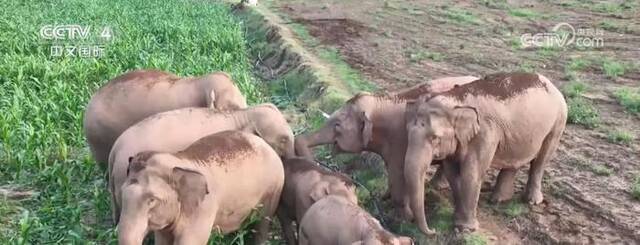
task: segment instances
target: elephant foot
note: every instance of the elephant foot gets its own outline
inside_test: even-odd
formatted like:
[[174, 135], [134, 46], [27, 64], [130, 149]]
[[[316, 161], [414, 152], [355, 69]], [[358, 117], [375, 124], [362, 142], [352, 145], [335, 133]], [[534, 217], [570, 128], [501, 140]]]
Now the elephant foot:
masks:
[[437, 190], [444, 190], [449, 188], [449, 185], [447, 179], [442, 176], [437, 176], [437, 177], [432, 179], [430, 182], [431, 187]]
[[454, 231], [456, 232], [454, 233], [461, 233], [465, 234], [466, 233], [470, 233], [474, 232], [478, 229], [479, 225], [479, 223], [476, 218], [472, 220], [464, 222], [456, 222]]
[[499, 190], [497, 190], [492, 193], [490, 200], [491, 203], [496, 204], [505, 202], [511, 200], [513, 196], [513, 191], [508, 191], [504, 192]]
[[400, 217], [405, 221], [411, 222], [414, 218], [413, 213], [410, 208], [406, 207], [401, 208], [403, 209], [396, 209], [400, 211]]
[[435, 230], [427, 227], [426, 229], [420, 229], [422, 233], [423, 233], [428, 236], [434, 236], [438, 233]]
[[543, 201], [543, 196], [542, 192], [538, 189], [533, 191], [528, 191], [525, 196], [527, 202], [531, 205], [537, 205], [542, 203]]

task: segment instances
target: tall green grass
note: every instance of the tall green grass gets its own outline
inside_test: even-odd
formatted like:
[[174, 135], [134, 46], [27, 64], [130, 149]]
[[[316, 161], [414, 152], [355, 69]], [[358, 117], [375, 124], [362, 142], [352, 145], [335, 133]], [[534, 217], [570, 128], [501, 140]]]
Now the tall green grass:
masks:
[[[94, 91], [111, 78], [128, 70], [140, 68], [151, 68], [169, 71], [182, 75], [199, 75], [222, 69], [231, 74], [251, 104], [262, 100], [261, 90], [252, 77], [242, 25], [233, 19], [227, 7], [210, 1], [152, 0], [69, 0], [65, 1], [41, 0], [6, 0], [0, 13], [0, 186], [11, 186], [34, 191], [38, 194], [22, 200], [8, 200], [0, 197], [0, 241], [17, 244], [88, 243], [108, 244], [114, 242], [114, 229], [109, 217], [109, 204], [104, 172], [91, 160], [82, 130], [83, 109]], [[113, 40], [104, 43], [105, 56], [96, 58], [53, 57], [49, 54], [52, 42], [39, 37], [40, 27], [48, 24], [75, 24], [92, 27], [92, 36], [98, 35], [101, 27], [110, 26], [113, 31]], [[67, 40], [56, 43], [67, 45], [91, 44], [97, 40], [93, 39], [88, 41]]]

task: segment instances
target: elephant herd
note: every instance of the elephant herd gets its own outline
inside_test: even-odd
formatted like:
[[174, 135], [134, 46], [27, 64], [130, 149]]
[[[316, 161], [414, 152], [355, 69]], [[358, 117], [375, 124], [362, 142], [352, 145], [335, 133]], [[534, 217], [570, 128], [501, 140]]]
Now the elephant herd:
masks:
[[492, 167], [500, 170], [490, 201], [499, 202], [511, 199], [514, 193], [514, 180], [517, 170], [529, 165], [529, 177], [523, 198], [531, 204], [542, 203], [541, 181], [544, 169], [557, 147], [567, 120], [567, 106], [561, 93], [545, 76], [532, 73], [498, 73], [479, 78], [469, 76], [440, 78], [398, 91], [381, 94], [358, 93], [333, 114], [321, 129], [295, 137], [283, 114], [273, 104], [262, 104], [248, 107], [244, 97], [227, 73], [220, 72], [198, 77], [182, 78], [166, 72], [151, 70], [139, 70], [126, 73], [111, 80], [93, 95], [85, 111], [84, 129], [93, 156], [108, 172], [113, 218], [117, 225], [119, 244], [141, 244], [148, 233], [153, 232], [155, 244], [206, 244], [213, 230], [225, 234], [238, 230], [253, 212], [259, 215], [253, 239], [260, 244], [267, 241], [272, 218], [278, 217], [286, 244], [413, 244], [412, 239], [389, 232], [370, 214], [358, 205], [355, 184], [348, 176], [322, 168], [313, 158], [311, 147], [331, 143], [338, 152], [374, 152], [383, 157], [388, 177], [388, 189], [395, 211], [405, 220], [415, 222], [424, 234], [436, 233], [427, 226], [424, 204], [426, 172], [432, 163], [440, 166], [431, 183], [439, 187], [450, 186], [454, 204], [454, 225], [459, 232], [471, 232], [478, 228], [476, 212], [482, 180], [487, 169]]

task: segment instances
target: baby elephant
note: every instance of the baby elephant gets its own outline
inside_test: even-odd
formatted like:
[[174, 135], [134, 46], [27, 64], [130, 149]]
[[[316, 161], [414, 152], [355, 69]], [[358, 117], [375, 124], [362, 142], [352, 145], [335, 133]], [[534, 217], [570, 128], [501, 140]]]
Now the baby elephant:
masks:
[[335, 195], [344, 197], [350, 202], [357, 205], [356, 187], [351, 179], [343, 174], [326, 170], [319, 166], [315, 162], [302, 158], [292, 158], [284, 161], [285, 177], [285, 183], [281, 200], [278, 210], [278, 215], [287, 244], [297, 244], [296, 241], [292, 221], [299, 223], [307, 209], [315, 202], [323, 198], [328, 195]]
[[245, 99], [228, 74], [221, 72], [214, 73], [200, 77], [180, 78], [173, 74], [154, 70], [139, 70], [126, 73], [111, 80], [97, 91], [88, 104], [84, 117], [84, 130], [91, 150], [94, 157], [99, 164], [107, 164], [108, 156], [112, 146], [119, 135], [132, 125], [151, 115], [170, 110], [188, 107], [208, 107], [220, 110], [233, 110], [247, 107]]
[[349, 245], [353, 244], [374, 245], [410, 245], [414, 243], [411, 238], [402, 236], [397, 236], [384, 229], [378, 221], [368, 213], [357, 205], [348, 200], [343, 197], [335, 195], [330, 195], [314, 203], [305, 214], [300, 224], [299, 233], [300, 245], [323, 245], [327, 244], [338, 245]]
[[262, 218], [258, 225], [256, 241], [259, 244], [266, 241], [270, 218], [276, 211], [284, 181], [284, 171], [278, 154], [262, 139], [251, 134], [238, 131], [224, 131], [200, 139], [186, 149], [175, 154], [152, 152], [148, 151], [139, 153], [130, 159], [126, 182], [122, 185], [123, 206], [117, 229], [119, 244], [141, 244], [146, 234], [151, 231], [155, 232], [155, 244], [206, 244], [212, 230], [227, 234], [240, 228], [242, 223], [257, 208]]

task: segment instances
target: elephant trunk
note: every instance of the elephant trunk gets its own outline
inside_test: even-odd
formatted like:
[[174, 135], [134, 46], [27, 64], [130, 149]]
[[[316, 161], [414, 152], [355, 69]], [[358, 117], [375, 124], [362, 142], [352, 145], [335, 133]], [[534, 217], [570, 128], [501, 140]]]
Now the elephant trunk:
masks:
[[148, 221], [147, 212], [140, 210], [132, 210], [125, 205], [122, 210], [121, 216], [117, 227], [118, 239], [118, 243], [122, 245], [141, 245], [148, 231]]
[[426, 175], [426, 172], [430, 165], [432, 160], [432, 148], [430, 144], [425, 144], [423, 140], [414, 141], [410, 135], [410, 138], [405, 158], [404, 171], [405, 182], [410, 199], [410, 206], [413, 213], [415, 222], [423, 233], [429, 235], [435, 234], [435, 232], [428, 227], [426, 220], [424, 205], [424, 183]]
[[310, 148], [319, 145], [334, 143], [335, 139], [333, 124], [330, 120], [324, 127], [314, 132], [304, 134], [296, 137], [295, 142], [295, 151], [297, 155], [313, 160], [313, 154]]

